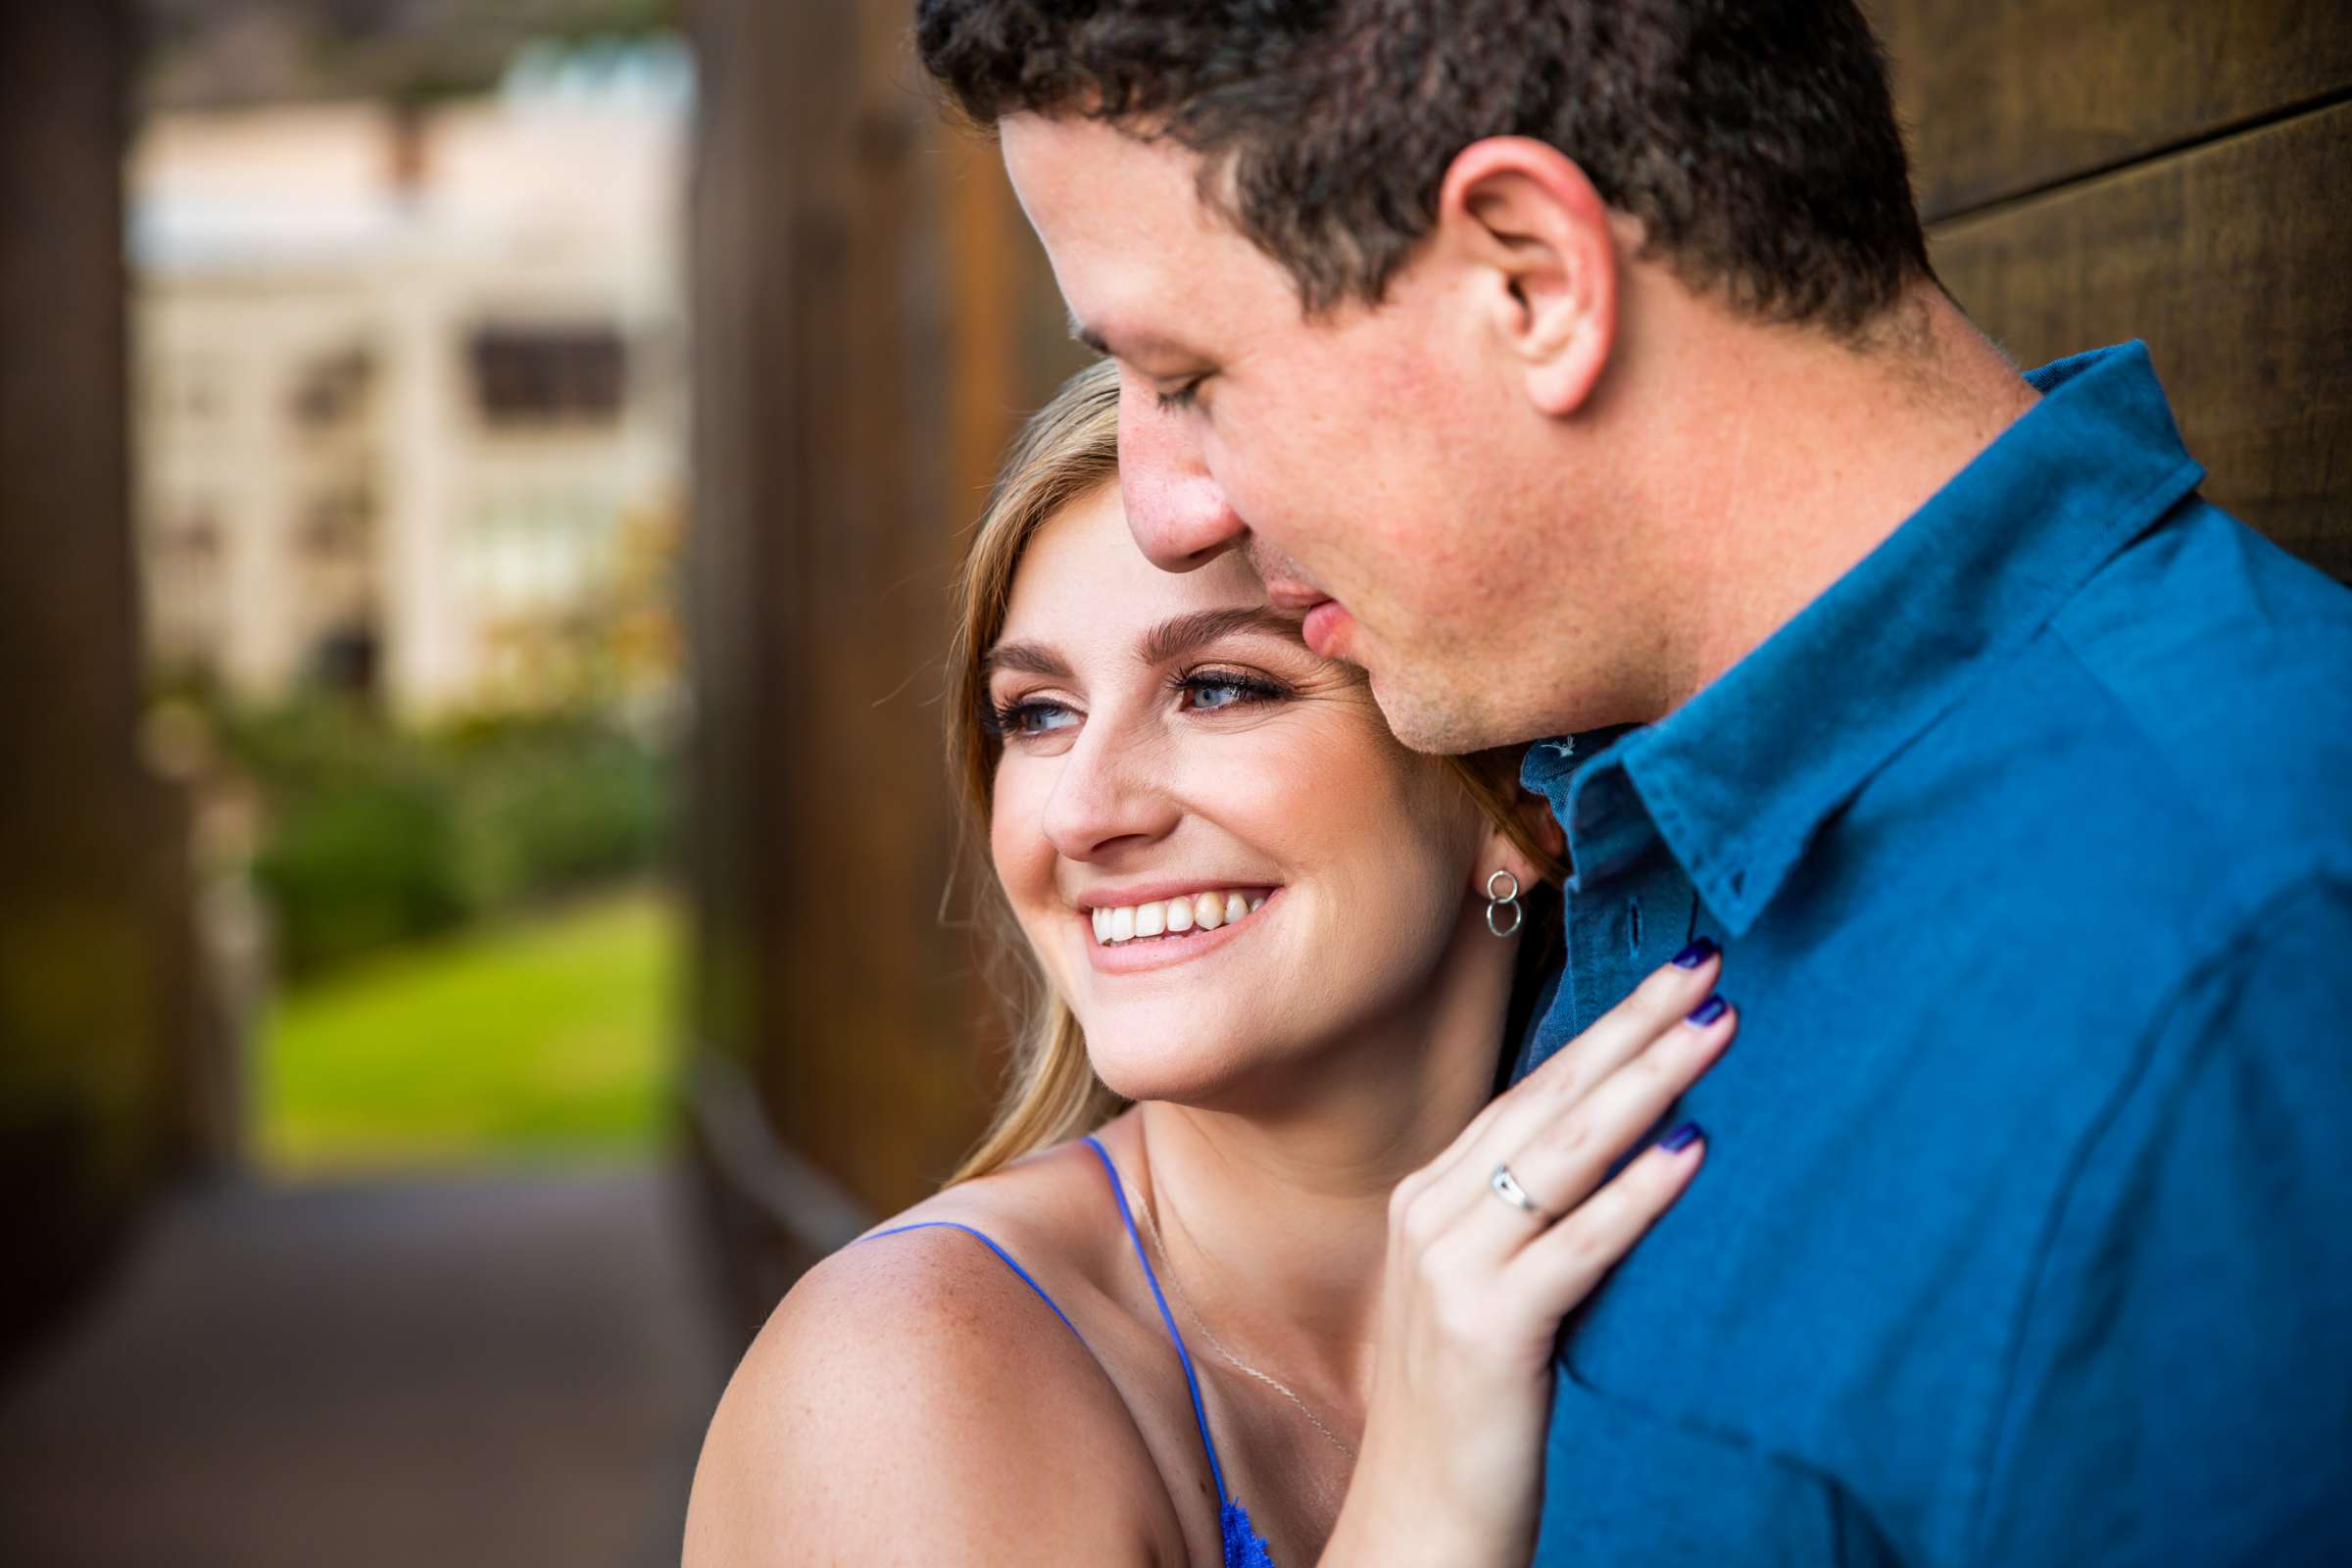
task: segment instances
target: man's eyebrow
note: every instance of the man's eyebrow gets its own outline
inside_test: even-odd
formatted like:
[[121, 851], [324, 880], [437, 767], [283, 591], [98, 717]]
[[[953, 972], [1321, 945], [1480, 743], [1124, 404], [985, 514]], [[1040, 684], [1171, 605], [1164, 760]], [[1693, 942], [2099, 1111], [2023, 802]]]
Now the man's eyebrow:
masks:
[[1032, 642], [1001, 643], [984, 655], [981, 661], [981, 675], [984, 680], [1000, 670], [1014, 670], [1052, 678], [1067, 679], [1070, 673], [1068, 666], [1058, 654], [1044, 645]]
[[1114, 348], [1103, 330], [1080, 319], [1073, 309], [1068, 312], [1068, 325], [1071, 337], [1100, 355], [1125, 359], [1138, 355], [1155, 355], [1191, 363], [1204, 361], [1207, 357], [1188, 344], [1152, 332], [1120, 333], [1121, 347]]
[[1170, 618], [1148, 631], [1138, 642], [1138, 658], [1150, 664], [1165, 663], [1234, 631], [1255, 631], [1298, 642], [1301, 618], [1261, 605], [1196, 612]]

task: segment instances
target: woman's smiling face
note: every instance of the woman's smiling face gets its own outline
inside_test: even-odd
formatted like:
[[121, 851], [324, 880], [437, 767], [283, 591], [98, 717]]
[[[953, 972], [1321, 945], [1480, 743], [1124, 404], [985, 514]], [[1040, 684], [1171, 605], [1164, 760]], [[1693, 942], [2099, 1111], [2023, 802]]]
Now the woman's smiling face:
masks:
[[1207, 1103], [1264, 1069], [1303, 1060], [1362, 1030], [1411, 1013], [1470, 919], [1489, 826], [1445, 766], [1395, 742], [1356, 670], [1312, 655], [1236, 554], [1180, 576], [1153, 568], [1128, 534], [1115, 484], [1107, 484], [1047, 520], [1025, 549], [1000, 638], [988, 656], [988, 697], [1004, 739], [992, 801], [991, 851], [996, 872], [1044, 969], [1082, 1024], [1098, 1075], [1125, 1097]]

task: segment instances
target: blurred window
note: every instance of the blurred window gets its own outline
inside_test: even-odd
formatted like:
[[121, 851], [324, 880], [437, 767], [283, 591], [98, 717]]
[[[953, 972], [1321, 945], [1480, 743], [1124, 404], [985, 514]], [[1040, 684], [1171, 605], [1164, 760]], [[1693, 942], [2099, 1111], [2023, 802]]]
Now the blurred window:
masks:
[[298, 538], [302, 552], [314, 557], [334, 558], [359, 554], [366, 546], [368, 525], [373, 513], [372, 495], [364, 487], [347, 487], [331, 490], [314, 497], [307, 509]]
[[619, 331], [607, 324], [570, 327], [492, 326], [476, 331], [470, 347], [477, 405], [485, 420], [494, 423], [530, 423], [563, 420], [612, 421], [621, 414], [626, 354]]
[[378, 638], [372, 627], [346, 625], [329, 629], [316, 640], [311, 650], [308, 676], [313, 688], [357, 697], [368, 697], [376, 694], [379, 665]]
[[296, 423], [315, 430], [344, 422], [360, 411], [373, 373], [373, 359], [365, 347], [356, 346], [315, 360], [298, 375], [292, 399], [292, 414]]
[[218, 655], [225, 598], [223, 587], [225, 543], [220, 517], [208, 502], [186, 502], [172, 511], [172, 520], [160, 530], [148, 576], [150, 640], [154, 654], [168, 663], [179, 666], [209, 665]]
[[210, 507], [198, 503], [185, 509], [178, 523], [167, 532], [166, 548], [177, 556], [210, 562], [220, 554], [221, 541], [220, 525]]

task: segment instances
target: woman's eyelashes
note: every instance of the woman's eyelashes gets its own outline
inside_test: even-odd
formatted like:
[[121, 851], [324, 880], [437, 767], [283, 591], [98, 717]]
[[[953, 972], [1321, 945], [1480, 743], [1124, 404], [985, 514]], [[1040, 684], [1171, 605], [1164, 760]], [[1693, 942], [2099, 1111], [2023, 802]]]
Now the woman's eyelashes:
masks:
[[[1295, 693], [1287, 684], [1256, 672], [1196, 668], [1171, 673], [1164, 686], [1177, 711], [1209, 717], [1231, 714], [1286, 700]], [[982, 719], [991, 734], [1003, 741], [1046, 740], [1063, 735], [1082, 722], [1082, 710], [1061, 699], [1038, 695], [991, 702]]]
[[1041, 698], [1026, 698], [1001, 703], [991, 701], [983, 716], [984, 726], [992, 736], [1002, 741], [1038, 738], [1074, 727], [1078, 720], [1077, 710], [1061, 702]]
[[1186, 700], [1184, 706], [1193, 711], [1213, 712], [1279, 701], [1291, 695], [1289, 687], [1262, 675], [1227, 670], [1193, 669], [1170, 677], [1170, 691]]

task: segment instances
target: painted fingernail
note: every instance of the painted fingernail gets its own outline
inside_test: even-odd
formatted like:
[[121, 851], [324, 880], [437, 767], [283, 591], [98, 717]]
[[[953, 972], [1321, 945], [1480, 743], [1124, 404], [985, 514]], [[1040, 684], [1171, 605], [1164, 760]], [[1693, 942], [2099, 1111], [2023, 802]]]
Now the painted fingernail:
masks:
[[1669, 1152], [1679, 1152], [1703, 1136], [1702, 1130], [1695, 1121], [1686, 1121], [1676, 1128], [1660, 1141], [1659, 1147]]
[[1701, 935], [1676, 955], [1671, 961], [1674, 966], [1686, 969], [1695, 968], [1718, 952], [1717, 943]]
[[1706, 1026], [1720, 1018], [1728, 1008], [1728, 1004], [1719, 994], [1709, 997], [1688, 1016], [1688, 1021], [1696, 1026]]

